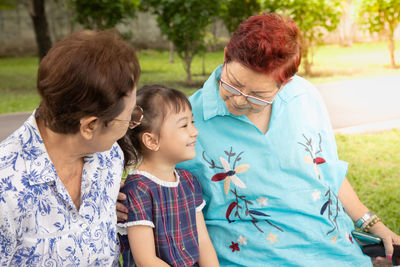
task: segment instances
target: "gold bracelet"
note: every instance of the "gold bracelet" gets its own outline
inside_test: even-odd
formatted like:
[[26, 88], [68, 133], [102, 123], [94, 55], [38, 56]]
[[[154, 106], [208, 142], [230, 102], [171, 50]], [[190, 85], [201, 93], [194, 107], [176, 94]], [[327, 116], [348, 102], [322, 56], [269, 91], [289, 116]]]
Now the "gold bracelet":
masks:
[[370, 228], [374, 226], [374, 225], [380, 221], [381, 221], [381, 219], [377, 217], [375, 218], [371, 221], [369, 222], [367, 226], [363, 229], [365, 232], [369, 232]]

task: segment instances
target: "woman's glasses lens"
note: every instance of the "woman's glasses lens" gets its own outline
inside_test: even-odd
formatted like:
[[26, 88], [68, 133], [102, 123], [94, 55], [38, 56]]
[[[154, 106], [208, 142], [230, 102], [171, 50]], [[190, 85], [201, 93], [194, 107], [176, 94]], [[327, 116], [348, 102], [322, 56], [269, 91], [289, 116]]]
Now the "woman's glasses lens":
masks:
[[259, 105], [267, 106], [272, 104], [273, 101], [262, 100], [255, 97], [246, 95], [240, 92], [240, 91], [221, 80], [220, 81], [221, 87], [227, 91], [234, 95], [244, 95], [248, 101], [254, 104]]
[[226, 82], [221, 81], [221, 84], [222, 88], [235, 95], [240, 95], [241, 93], [239, 91], [225, 83]]

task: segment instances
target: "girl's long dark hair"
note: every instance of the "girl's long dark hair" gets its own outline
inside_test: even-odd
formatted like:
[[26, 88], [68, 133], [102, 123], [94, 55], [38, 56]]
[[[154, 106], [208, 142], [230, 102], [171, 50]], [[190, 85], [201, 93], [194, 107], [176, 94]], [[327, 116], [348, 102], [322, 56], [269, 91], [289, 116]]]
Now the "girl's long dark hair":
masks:
[[191, 105], [184, 93], [175, 89], [155, 84], [157, 85], [147, 85], [138, 90], [137, 95], [137, 105], [143, 108], [143, 118], [141, 124], [133, 129], [128, 129], [126, 135], [118, 141], [120, 146], [123, 151], [125, 159], [124, 162], [124, 167], [131, 166], [135, 166], [139, 164], [143, 156], [143, 152], [145, 148], [141, 140], [143, 133], [148, 132], [154, 133], [158, 135], [160, 134], [162, 124], [169, 112], [178, 113], [188, 108], [191, 109]]

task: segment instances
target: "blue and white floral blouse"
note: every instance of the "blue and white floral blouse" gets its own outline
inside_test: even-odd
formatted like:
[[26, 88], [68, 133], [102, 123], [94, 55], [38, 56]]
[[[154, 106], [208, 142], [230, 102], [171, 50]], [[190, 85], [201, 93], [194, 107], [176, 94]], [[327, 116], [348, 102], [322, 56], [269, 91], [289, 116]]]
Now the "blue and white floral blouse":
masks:
[[82, 202], [78, 211], [63, 184], [59, 178], [46, 150], [36, 124], [34, 112], [27, 121], [15, 132], [0, 144], [0, 266], [118, 266], [119, 252], [119, 245], [116, 233], [116, 219], [115, 205], [119, 189], [120, 180], [123, 168], [123, 155], [118, 145], [114, 144], [111, 150], [85, 157], [82, 178], [81, 192]]

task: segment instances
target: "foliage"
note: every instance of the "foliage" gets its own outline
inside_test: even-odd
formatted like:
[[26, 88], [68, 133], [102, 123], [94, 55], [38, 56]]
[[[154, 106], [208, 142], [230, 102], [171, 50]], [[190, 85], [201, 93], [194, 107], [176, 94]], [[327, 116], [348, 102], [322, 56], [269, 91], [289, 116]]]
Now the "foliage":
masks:
[[391, 55], [391, 66], [395, 68], [394, 51], [395, 48], [394, 43], [394, 33], [396, 29], [400, 23], [400, 0], [362, 0], [360, 12], [360, 22], [368, 27], [370, 32], [386, 32], [389, 40], [389, 48]]
[[112, 28], [119, 23], [124, 21], [125, 19], [134, 17], [135, 13], [138, 8], [139, 2], [141, 0], [95, 0], [97, 1], [89, 0], [68, 0], [70, 8], [74, 11], [75, 15], [75, 20], [86, 28], [100, 30]]
[[387, 27], [393, 31], [400, 22], [400, 0], [363, 0], [362, 3], [360, 13], [360, 21], [368, 26], [371, 32], [379, 32], [384, 31]]
[[219, 8], [218, 1], [212, 0], [177, 0], [173, 1], [169, 0], [142, 0], [141, 3], [146, 10], [150, 10], [153, 14], [157, 16], [157, 22], [162, 34], [166, 36], [174, 45], [179, 57], [184, 61], [187, 78], [187, 83], [192, 83], [191, 70], [191, 63], [194, 56], [198, 53], [205, 49], [204, 45], [204, 41], [206, 34], [207, 27], [218, 12]]
[[7, 9], [11, 9], [15, 8], [15, 2], [12, 0], [0, 0], [0, 10]]
[[240, 23], [249, 17], [258, 13], [261, 11], [261, 5], [260, 0], [221, 0], [221, 8], [220, 17], [223, 21], [226, 27], [231, 34], [235, 31]]
[[308, 1], [300, 0], [277, 0], [272, 3], [281, 9], [286, 14], [292, 18], [298, 24], [301, 34], [302, 52], [304, 68], [307, 74], [311, 74], [311, 65], [309, 55], [309, 49], [322, 39], [324, 31], [331, 31], [337, 28], [341, 15], [341, 0], [306, 0]]

